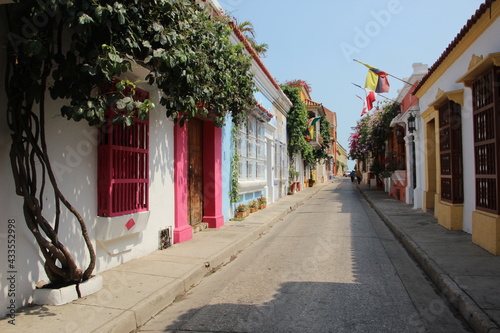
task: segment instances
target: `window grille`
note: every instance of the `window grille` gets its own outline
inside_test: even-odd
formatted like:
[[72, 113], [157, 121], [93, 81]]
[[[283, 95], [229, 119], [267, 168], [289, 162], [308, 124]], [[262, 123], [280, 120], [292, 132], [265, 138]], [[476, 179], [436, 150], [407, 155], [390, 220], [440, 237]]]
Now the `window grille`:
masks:
[[499, 86], [500, 78], [500, 69], [497, 67], [493, 67], [472, 83], [474, 142], [475, 172], [476, 178], [476, 209], [500, 215], [499, 198], [499, 182], [498, 178], [499, 172], [499, 157], [498, 153], [499, 143], [499, 115], [500, 91]]
[[462, 155], [461, 110], [460, 105], [448, 99], [439, 109], [439, 134], [441, 174], [441, 200], [453, 203], [463, 203], [463, 186]]
[[[111, 106], [107, 111], [105, 123], [99, 128], [98, 167], [98, 215], [111, 217], [134, 213], [148, 210], [149, 195], [148, 190], [149, 158], [149, 119], [142, 120], [136, 115], [134, 119], [134, 124], [128, 127], [120, 123], [112, 124], [113, 115], [120, 111]], [[143, 90], [137, 89], [133, 99], [143, 101], [149, 98], [149, 93]]]

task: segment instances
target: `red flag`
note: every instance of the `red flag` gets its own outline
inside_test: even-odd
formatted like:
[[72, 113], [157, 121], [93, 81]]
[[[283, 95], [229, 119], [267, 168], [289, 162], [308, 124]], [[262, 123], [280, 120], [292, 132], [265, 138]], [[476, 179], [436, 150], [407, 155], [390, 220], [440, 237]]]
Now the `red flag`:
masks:
[[376, 93], [373, 91], [365, 88], [366, 95], [365, 102], [366, 107], [367, 111], [371, 111], [369, 110], [373, 109], [373, 104], [376, 100]]
[[363, 108], [361, 113], [361, 117], [362, 116], [368, 113], [368, 111], [366, 105], [366, 100], [358, 95], [356, 95], [357, 97], [363, 101]]

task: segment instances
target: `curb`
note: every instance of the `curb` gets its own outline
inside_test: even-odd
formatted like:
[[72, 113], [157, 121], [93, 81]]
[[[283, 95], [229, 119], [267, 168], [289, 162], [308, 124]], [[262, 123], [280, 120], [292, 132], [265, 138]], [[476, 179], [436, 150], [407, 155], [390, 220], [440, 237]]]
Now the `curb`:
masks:
[[455, 281], [440, 268], [432, 258], [427, 255], [411, 238], [409, 235], [399, 228], [395, 222], [374, 204], [374, 202], [357, 186], [358, 190], [391, 231], [402, 244], [409, 254], [416, 260], [423, 270], [451, 304], [457, 309], [462, 316], [475, 332], [482, 333], [487, 333], [500, 332], [500, 328], [490, 318], [476, 303], [470, 296], [457, 285]]
[[[232, 256], [235, 255], [256, 240], [265, 232], [284, 219], [287, 215], [295, 210], [306, 201], [316, 194], [322, 188], [318, 185], [315, 190], [308, 193], [304, 197], [293, 202], [288, 205], [281, 203], [285, 208], [282, 212], [271, 218], [254, 231], [246, 235], [226, 248], [222, 251], [211, 256], [204, 265], [194, 269], [189, 273], [185, 274], [178, 283], [163, 289], [148, 297], [117, 317], [101, 326], [93, 332], [100, 332], [98, 333], [107, 332], [112, 333], [133, 332], [142, 326], [154, 316], [174, 302], [177, 297], [182, 295], [189, 291], [192, 287], [202, 281], [210, 270], [230, 261]], [[280, 204], [279, 199], [275, 204]]]

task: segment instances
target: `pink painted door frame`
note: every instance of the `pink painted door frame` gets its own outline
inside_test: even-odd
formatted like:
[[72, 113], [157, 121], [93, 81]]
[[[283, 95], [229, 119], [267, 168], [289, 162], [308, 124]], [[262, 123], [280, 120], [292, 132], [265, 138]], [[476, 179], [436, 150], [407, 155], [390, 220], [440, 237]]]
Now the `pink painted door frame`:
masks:
[[204, 124], [204, 135], [203, 160], [204, 168], [203, 172], [204, 184], [204, 211], [203, 222], [207, 222], [210, 228], [220, 228], [224, 223], [224, 217], [222, 213], [222, 129], [218, 127], [214, 126], [213, 122], [207, 121]]
[[[214, 126], [213, 122], [205, 121], [203, 125], [204, 127], [204, 136], [203, 159], [204, 168], [203, 172], [204, 184], [204, 211], [203, 222], [207, 222], [210, 228], [220, 228], [224, 223], [224, 218], [222, 212], [222, 129]], [[193, 236], [192, 228], [189, 224], [188, 209], [188, 167], [188, 126], [180, 127], [178, 123], [174, 127], [174, 164], [175, 218], [174, 243], [179, 243], [191, 239]]]
[[174, 127], [174, 186], [175, 212], [174, 216], [175, 220], [174, 239], [174, 243], [178, 243], [190, 240], [193, 236], [193, 232], [188, 220], [188, 130], [187, 126], [180, 127], [178, 122]]

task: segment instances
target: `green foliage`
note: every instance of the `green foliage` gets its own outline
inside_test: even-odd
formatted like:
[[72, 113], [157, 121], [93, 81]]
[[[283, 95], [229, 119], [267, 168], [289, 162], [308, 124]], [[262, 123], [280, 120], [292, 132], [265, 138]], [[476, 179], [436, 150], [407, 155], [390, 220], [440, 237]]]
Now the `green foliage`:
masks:
[[384, 145], [387, 139], [388, 135], [392, 130], [390, 126], [391, 121], [395, 118], [400, 111], [400, 108], [398, 103], [395, 102], [384, 105], [381, 112], [374, 113], [372, 116], [371, 127], [371, 135], [375, 149], [380, 152], [382, 146]]
[[321, 120], [320, 125], [320, 137], [322, 140], [322, 144], [329, 146], [331, 142], [331, 132], [330, 127], [331, 129], [331, 124], [327, 118], [325, 117], [324, 116]]
[[317, 162], [320, 162], [322, 160], [328, 160], [331, 156], [328, 155], [328, 150], [330, 146], [331, 142], [331, 129], [330, 131], [331, 124], [327, 118], [323, 117], [320, 121], [320, 148], [315, 151], [316, 159]]
[[236, 208], [236, 212], [245, 212], [249, 210], [249, 206], [242, 204], [238, 205]]
[[239, 159], [240, 157], [237, 145], [238, 140], [239, 136], [238, 126], [233, 126], [232, 131], [232, 137], [233, 139], [232, 144], [234, 148], [233, 150], [233, 154], [230, 167], [230, 175], [231, 179], [230, 190], [230, 202], [233, 203], [237, 202], [241, 199], [238, 193], [239, 181]]
[[[23, 197], [23, 211], [27, 225], [37, 242], [45, 259], [44, 268], [51, 282], [78, 283], [87, 280], [95, 267], [96, 255], [83, 218], [60, 191], [50, 161], [45, 136], [45, 122], [50, 119], [45, 113], [46, 96], [62, 102], [61, 114], [68, 119], [87, 122], [90, 126], [98, 126], [104, 121], [106, 110], [111, 106], [116, 106], [117, 111], [112, 120], [131, 126], [135, 113], [144, 120], [155, 106], [148, 100], [141, 102], [135, 101], [136, 83], [130, 76], [145, 72], [145, 79], [161, 96], [160, 102], [167, 116], [182, 124], [190, 118], [198, 115], [212, 119], [216, 126], [222, 126], [229, 111], [235, 124], [240, 124], [255, 105], [253, 76], [250, 72], [251, 58], [244, 52], [241, 44], [233, 45], [230, 40], [231, 29], [225, 20], [215, 19], [191, 0], [125, 0], [121, 1], [71, 0], [21, 0], [1, 7], [7, 11], [7, 59], [4, 82], [7, 93], [7, 120], [12, 140], [10, 157], [17, 195]], [[58, 232], [68, 215], [72, 215], [77, 220], [91, 260], [85, 272], [78, 268], [74, 258], [58, 237]], [[53, 207], [54, 215], [46, 219], [43, 206]], [[54, 198], [53, 202], [45, 202], [44, 191], [52, 191]], [[63, 205], [69, 214], [61, 214]]]
[[[39, 101], [43, 92], [40, 85], [40, 74], [51, 67], [53, 83], [49, 89], [51, 98], [69, 101], [60, 111], [64, 117], [78, 121], [85, 120], [91, 125], [102, 123], [106, 107], [113, 103], [126, 104], [130, 101], [118, 95], [100, 95], [98, 89], [102, 83], [109, 82], [116, 77], [125, 76], [137, 66], [145, 67], [150, 71], [145, 80], [161, 90], [162, 96], [160, 103], [165, 107], [166, 115], [182, 122], [197, 115], [210, 116], [219, 127], [223, 124], [226, 111], [231, 110], [235, 122], [241, 121], [249, 109], [254, 105], [252, 76], [249, 72], [250, 58], [242, 52], [242, 45], [232, 45], [229, 39], [231, 30], [225, 22], [211, 19], [208, 13], [190, 1], [174, 0], [168, 1], [157, 0], [109, 2], [50, 0], [45, 1], [23, 0], [12, 19], [14, 23], [26, 17], [30, 22], [38, 15], [47, 17], [48, 21], [29, 37], [14, 45], [14, 52], [18, 66], [13, 66], [12, 85], [18, 86], [28, 104], [33, 101]], [[12, 33], [22, 37], [22, 25], [13, 25]], [[143, 108], [144, 113], [150, 111], [154, 106], [146, 103]], [[46, 15], [48, 10], [56, 15]]]
[[292, 167], [290, 167], [289, 170], [289, 181], [290, 183], [296, 180], [299, 175], [299, 172], [297, 171]]
[[312, 89], [308, 83], [306, 81], [298, 79], [294, 79], [296, 80], [292, 80], [285, 82], [285, 85], [293, 87], [296, 87], [300, 89], [300, 87], [304, 86], [307, 92], [309, 93], [313, 90]]
[[289, 112], [287, 119], [288, 147], [289, 156], [292, 158], [300, 152], [305, 165], [313, 167], [320, 161], [329, 158], [327, 150], [331, 142], [330, 122], [324, 117], [320, 120], [320, 137], [321, 141], [319, 149], [314, 149], [307, 141], [305, 136], [307, 132], [308, 119], [308, 115], [306, 107], [300, 96], [300, 85], [306, 85], [306, 89], [310, 89], [305, 81], [299, 80], [288, 81], [287, 84], [280, 86], [292, 103], [292, 107]]
[[299, 88], [286, 85], [282, 85], [281, 88], [292, 103], [292, 106], [288, 114], [287, 121], [288, 145], [288, 154], [292, 159], [296, 154], [301, 153], [303, 160], [307, 163], [313, 164], [314, 160], [313, 149], [306, 139], [305, 134], [307, 130], [308, 120], [308, 116], [306, 107], [300, 97], [300, 92]]
[[265, 43], [259, 44], [258, 45], [255, 39], [255, 31], [253, 25], [250, 21], [245, 21], [237, 25], [240, 30], [248, 41], [252, 47], [257, 53], [260, 57], [265, 57], [267, 52], [269, 48], [269, 45]]
[[399, 103], [394, 102], [383, 105], [383, 108], [375, 111], [370, 115], [365, 116], [359, 120], [355, 128], [355, 132], [350, 135], [349, 142], [349, 146], [350, 150], [349, 154], [351, 159], [356, 159], [363, 160], [369, 152], [375, 155], [382, 151], [382, 147], [387, 139], [388, 135], [391, 131], [390, 123], [397, 115], [400, 111]]
[[374, 172], [377, 176], [381, 176], [382, 178], [386, 178], [391, 176], [398, 168], [397, 153], [393, 151], [387, 152], [385, 157], [380, 160], [376, 159], [372, 164], [370, 168], [370, 171]]

